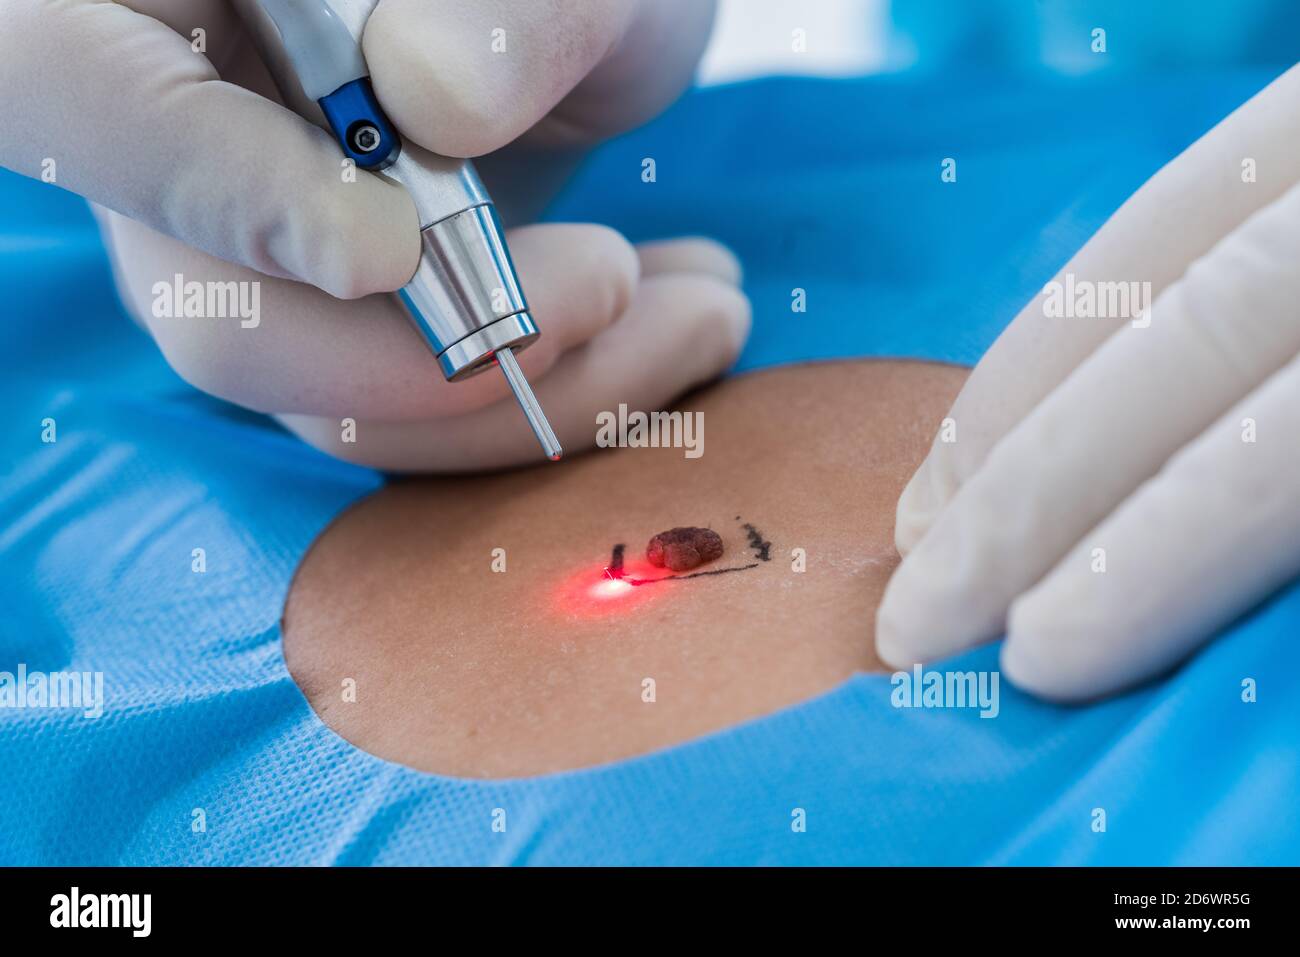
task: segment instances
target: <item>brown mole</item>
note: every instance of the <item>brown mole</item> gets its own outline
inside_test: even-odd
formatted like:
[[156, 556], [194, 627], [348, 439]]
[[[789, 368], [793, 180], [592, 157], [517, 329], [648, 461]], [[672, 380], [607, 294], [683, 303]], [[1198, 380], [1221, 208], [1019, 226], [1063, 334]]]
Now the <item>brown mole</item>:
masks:
[[696, 527], [676, 527], [651, 537], [647, 547], [646, 555], [651, 564], [660, 567], [666, 567], [675, 572], [685, 571], [718, 558], [723, 554], [723, 544], [720, 536], [711, 529]]

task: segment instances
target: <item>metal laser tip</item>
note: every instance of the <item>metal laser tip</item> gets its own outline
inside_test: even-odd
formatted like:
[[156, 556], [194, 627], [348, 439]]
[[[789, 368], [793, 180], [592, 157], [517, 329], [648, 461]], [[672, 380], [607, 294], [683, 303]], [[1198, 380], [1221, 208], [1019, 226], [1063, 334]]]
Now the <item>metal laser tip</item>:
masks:
[[511, 348], [503, 348], [495, 352], [495, 357], [515, 397], [544, 452], [551, 461], [559, 461], [563, 454], [563, 450], [540, 405]]

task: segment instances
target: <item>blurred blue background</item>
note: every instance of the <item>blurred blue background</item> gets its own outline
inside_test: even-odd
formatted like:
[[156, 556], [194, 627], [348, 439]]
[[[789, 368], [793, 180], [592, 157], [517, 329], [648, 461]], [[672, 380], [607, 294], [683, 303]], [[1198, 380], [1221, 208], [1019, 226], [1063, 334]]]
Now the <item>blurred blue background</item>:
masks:
[[[705, 84], [776, 73], [838, 76], [907, 70], [935, 71], [972, 66], [1024, 73], [1047, 70], [1068, 74], [1201, 68], [1261, 64], [1290, 65], [1300, 58], [1300, 5], [1293, 0], [804, 0], [720, 0], [717, 27], [699, 74]], [[1092, 30], [1106, 30], [1106, 54], [1092, 52]], [[792, 32], [805, 30], [804, 50], [793, 50]]]

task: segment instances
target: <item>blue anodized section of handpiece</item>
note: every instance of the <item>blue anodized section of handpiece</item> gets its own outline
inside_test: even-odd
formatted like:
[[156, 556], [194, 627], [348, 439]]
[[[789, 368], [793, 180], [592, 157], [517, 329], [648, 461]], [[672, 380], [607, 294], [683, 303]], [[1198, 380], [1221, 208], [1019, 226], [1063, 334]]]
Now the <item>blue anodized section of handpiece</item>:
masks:
[[395, 161], [402, 147], [400, 137], [378, 104], [369, 77], [362, 77], [345, 84], [318, 101], [343, 151], [359, 168], [374, 171], [385, 169]]

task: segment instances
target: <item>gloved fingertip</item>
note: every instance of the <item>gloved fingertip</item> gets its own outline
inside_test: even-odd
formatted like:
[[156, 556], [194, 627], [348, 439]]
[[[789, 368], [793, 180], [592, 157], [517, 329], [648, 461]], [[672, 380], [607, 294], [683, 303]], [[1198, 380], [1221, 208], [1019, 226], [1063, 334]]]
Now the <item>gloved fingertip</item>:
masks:
[[932, 526], [942, 506], [946, 501], [937, 495], [934, 483], [934, 470], [933, 459], [935, 454], [932, 450], [913, 475], [900, 496], [896, 510], [895, 545], [901, 557], [907, 557], [917, 546]]
[[746, 295], [736, 286], [724, 280], [717, 280], [720, 288], [716, 294], [719, 301], [718, 309], [730, 333], [730, 363], [736, 361], [748, 340], [752, 325], [752, 304]]
[[876, 647], [881, 659], [895, 666], [908, 666], [951, 656], [997, 637], [1004, 631], [1006, 608], [998, 602], [995, 590], [970, 570], [973, 566], [970, 556], [962, 556], [959, 544], [952, 539], [952, 529], [938, 529], [911, 555], [903, 561], [887, 585], [877, 613]]
[[875, 646], [876, 655], [883, 664], [895, 670], [904, 670], [919, 662], [919, 657], [909, 653], [903, 640], [897, 631], [884, 623], [878, 611], [876, 627]]
[[[406, 190], [369, 173], [360, 173], [358, 183], [337, 187], [351, 192], [342, 197], [333, 194], [312, 207], [308, 238], [295, 248], [300, 261], [290, 270], [339, 299], [351, 300], [378, 293], [394, 292], [409, 282], [418, 266], [421, 251], [419, 221], [414, 204]], [[360, 183], [361, 175], [370, 179]]]
[[680, 272], [696, 272], [709, 275], [735, 286], [743, 285], [743, 269], [738, 257], [730, 248], [711, 238], [700, 236], [689, 236], [672, 239], [639, 243], [636, 247], [644, 275]]
[[1068, 614], [1038, 592], [1031, 592], [1016, 601], [1009, 611], [1006, 637], [1000, 653], [1000, 669], [1007, 679], [1020, 690], [1047, 701], [1062, 704], [1080, 703], [1095, 697], [1104, 690], [1097, 680], [1095, 663], [1089, 659], [1095, 657], [1095, 649], [1072, 626]]
[[[697, 359], [703, 363], [705, 374], [712, 376], [719, 374], [736, 362], [748, 338], [751, 326], [752, 306], [747, 296], [737, 287], [725, 281], [704, 273], [684, 274], [671, 275], [671, 280], [682, 296], [690, 296], [694, 310], [702, 325], [697, 333], [695, 348]], [[650, 282], [663, 281], [670, 277], [651, 277]]]
[[460, 34], [470, 26], [412, 12], [407, 4], [380, 4], [367, 22], [363, 43], [374, 89], [386, 112], [403, 135], [422, 147], [447, 157], [470, 158], [488, 154], [510, 143], [541, 118], [546, 109], [534, 116], [531, 99], [521, 93], [520, 87], [541, 82], [537, 77], [520, 76], [513, 57], [492, 54], [487, 39], [479, 46]]
[[720, 279], [738, 287], [744, 283], [744, 268], [737, 254], [729, 247], [715, 240], [709, 239], [701, 239], [702, 248], [707, 248], [711, 259], [708, 268]]
[[[574, 235], [571, 255], [587, 257], [586, 274], [599, 278], [599, 284], [583, 292], [587, 295], [600, 296], [600, 310], [613, 321], [625, 313], [631, 303], [641, 276], [641, 266], [635, 248], [625, 236], [611, 227], [599, 224], [563, 224], [563, 228], [571, 230]], [[547, 241], [552, 243], [561, 223], [546, 226]]]
[[910, 579], [913, 570], [905, 563], [895, 573], [888, 585], [877, 612], [875, 636], [876, 653], [882, 662], [897, 669], [905, 669], [922, 662], [926, 657], [922, 643], [916, 639], [918, 618], [914, 611], [911, 595], [913, 590]]

